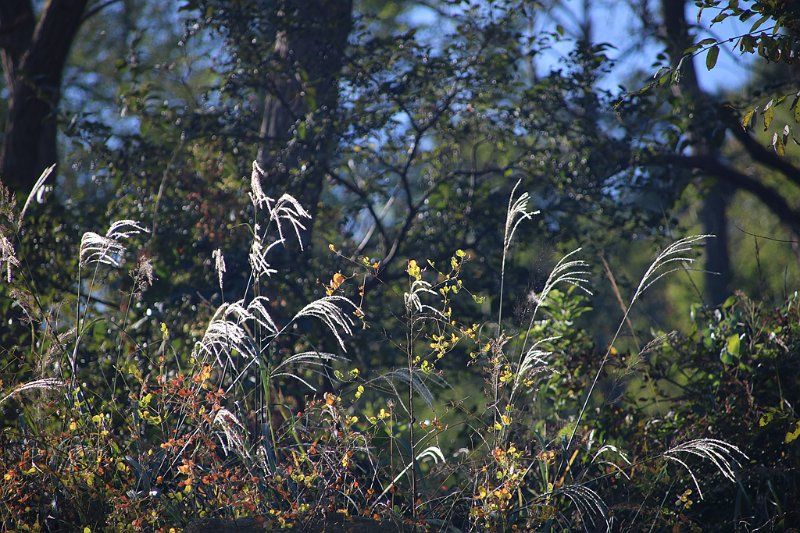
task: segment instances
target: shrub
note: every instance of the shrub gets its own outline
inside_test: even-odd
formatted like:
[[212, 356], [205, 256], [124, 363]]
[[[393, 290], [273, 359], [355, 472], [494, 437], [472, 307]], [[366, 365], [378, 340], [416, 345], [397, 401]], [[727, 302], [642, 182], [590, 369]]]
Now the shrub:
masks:
[[[9, 214], [3, 229], [3, 257], [15, 304], [30, 325], [31, 346], [16, 346], [3, 382], [1, 518], [4, 528], [66, 528], [159, 529], [182, 528], [200, 519], [250, 517], [263, 527], [318, 527], [355, 518], [433, 528], [451, 525], [466, 529], [611, 528], [615, 520], [636, 528], [649, 519], [678, 523], [662, 502], [675, 496], [675, 482], [703, 491], [698, 459], [704, 460], [723, 480], [734, 481], [744, 455], [736, 445], [686, 416], [673, 417], [673, 429], [683, 419], [692, 421], [679, 440], [646, 428], [669, 428], [633, 403], [614, 401], [607, 384], [620, 368], [615, 344], [630, 310], [655, 281], [690, 262], [702, 236], [682, 239], [663, 250], [643, 276], [609, 345], [595, 359], [589, 336], [575, 329], [573, 319], [585, 310], [584, 295], [589, 295], [588, 265], [573, 251], [558, 262], [540, 291], [530, 294], [530, 310], [522, 326], [502, 316], [505, 266], [517, 227], [532, 216], [526, 194], [511, 193], [505, 226], [497, 319], [463, 324], [457, 310], [483, 303], [464, 280], [472, 253], [457, 249], [447, 265], [412, 259], [407, 264], [408, 288], [397, 302], [402, 337], [387, 337], [385, 350], [401, 353], [404, 365], [363, 371], [346, 360], [348, 338], [369, 324], [368, 309], [362, 309], [365, 285], [378, 269], [368, 258], [355, 259], [359, 277], [333, 273], [324, 295], [301, 308], [282, 324], [273, 318], [283, 299], [270, 286], [276, 251], [294, 241], [300, 244], [309, 213], [289, 194], [272, 200], [261, 189], [262, 170], [254, 163], [250, 186], [253, 209], [250, 283], [239, 298], [226, 298], [224, 250], [212, 254], [222, 301], [202, 327], [176, 333], [164, 322], [154, 336], [136, 336], [142, 318], [132, 323], [131, 305], [152, 281], [152, 266], [141, 254], [128, 277], [114, 278], [130, 255], [129, 246], [148, 232], [138, 221], [120, 220], [103, 233], [86, 232], [80, 243], [75, 301], [42, 303], [14, 250], [23, 218]], [[104, 303], [102, 281], [116, 288], [127, 287], [126, 305], [116, 308]], [[650, 364], [628, 366], [620, 381], [629, 382]], [[315, 324], [328, 333], [327, 352], [311, 333]], [[749, 352], [728, 337], [726, 349], [740, 359]], [[654, 346], [666, 351], [661, 337], [636, 355], [643, 362]], [[626, 420], [634, 415], [643, 422], [633, 426]], [[654, 390], [652, 400], [661, 401], [662, 391]], [[659, 388], [668, 379], [659, 373]], [[391, 294], [381, 304], [393, 305]]]

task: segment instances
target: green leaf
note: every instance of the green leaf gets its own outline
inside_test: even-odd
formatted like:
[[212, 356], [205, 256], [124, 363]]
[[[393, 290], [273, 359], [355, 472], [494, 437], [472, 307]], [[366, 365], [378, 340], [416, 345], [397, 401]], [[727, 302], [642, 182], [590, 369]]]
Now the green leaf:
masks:
[[729, 15], [725, 12], [721, 12], [710, 21], [712, 25], [722, 21], [726, 19]]
[[706, 59], [706, 65], [708, 70], [713, 69], [717, 61], [719, 53], [719, 46], [714, 46], [709, 48], [708, 53]]
[[798, 99], [795, 103], [793, 107], [793, 113], [795, 122], [800, 123], [800, 99]]
[[766, 16], [763, 16], [754, 23], [748, 33], [752, 33], [756, 31], [761, 25], [769, 19], [769, 16], [765, 15]]
[[726, 342], [726, 351], [731, 355], [738, 358], [740, 354], [740, 338], [738, 334], [733, 335], [729, 336]]
[[755, 15], [755, 12], [754, 12], [750, 10], [744, 10], [739, 16], [740, 21], [745, 22], [753, 16]]
[[724, 309], [728, 309], [732, 307], [736, 302], [738, 298], [734, 295], [730, 295], [724, 302], [721, 307]]
[[755, 51], [756, 39], [750, 35], [746, 35], [741, 38], [740, 44], [740, 50], [744, 52], [745, 51], [749, 53], [754, 53]]
[[757, 109], [753, 108], [746, 112], [742, 119], [741, 126], [746, 129], [750, 127], [752, 120], [756, 110]]

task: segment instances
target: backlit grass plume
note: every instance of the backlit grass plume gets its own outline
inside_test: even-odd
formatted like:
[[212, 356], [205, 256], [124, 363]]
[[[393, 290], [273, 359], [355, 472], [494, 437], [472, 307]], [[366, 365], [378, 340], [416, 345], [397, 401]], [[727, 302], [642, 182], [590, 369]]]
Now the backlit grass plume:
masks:
[[118, 220], [111, 225], [104, 236], [93, 232], [85, 232], [81, 240], [79, 254], [81, 265], [103, 264], [115, 267], [120, 267], [122, 263], [126, 249], [124, 241], [135, 235], [142, 233], [148, 233], [148, 230], [141, 226], [138, 221], [128, 220]]

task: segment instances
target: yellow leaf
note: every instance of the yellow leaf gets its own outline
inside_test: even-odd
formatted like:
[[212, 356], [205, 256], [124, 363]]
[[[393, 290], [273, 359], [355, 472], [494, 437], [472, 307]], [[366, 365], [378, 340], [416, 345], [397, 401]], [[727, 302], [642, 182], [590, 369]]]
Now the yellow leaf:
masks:
[[764, 130], [766, 131], [770, 126], [773, 120], [775, 115], [775, 111], [773, 106], [770, 106], [764, 110]]
[[346, 278], [339, 272], [336, 272], [333, 276], [326, 290], [327, 295], [330, 296], [343, 284]]
[[408, 275], [412, 277], [416, 280], [421, 280], [421, 270], [419, 266], [416, 261], [412, 259], [408, 263], [407, 271]]
[[785, 145], [782, 138], [779, 135], [778, 137], [776, 132], [774, 145], [777, 155], [778, 155], [782, 157], [785, 156]]
[[741, 124], [743, 128], [747, 129], [750, 125], [752, 121], [753, 117], [755, 113], [755, 108], [754, 108], [752, 109], [751, 109], [743, 116]]
[[800, 421], [798, 421], [795, 426], [795, 430], [787, 433], [785, 439], [785, 443], [790, 443], [796, 440], [800, 437]]

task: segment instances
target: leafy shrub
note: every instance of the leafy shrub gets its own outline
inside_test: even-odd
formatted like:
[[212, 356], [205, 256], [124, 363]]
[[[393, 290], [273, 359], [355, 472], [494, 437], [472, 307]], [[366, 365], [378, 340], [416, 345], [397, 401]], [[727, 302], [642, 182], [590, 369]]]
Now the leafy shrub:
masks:
[[[142, 318], [132, 323], [131, 306], [152, 281], [152, 265], [140, 254], [129, 276], [115, 277], [130, 256], [129, 247], [148, 232], [135, 220], [116, 221], [103, 233], [86, 232], [80, 243], [75, 301], [41, 302], [13, 247], [24, 218], [9, 211], [3, 230], [3, 257], [16, 307], [30, 326], [30, 345], [16, 345], [3, 376], [1, 518], [4, 528], [58, 529], [79, 527], [145, 530], [184, 527], [200, 519], [252, 517], [264, 527], [315, 527], [356, 517], [435, 528], [451, 525], [464, 529], [565, 528], [610, 529], [616, 522], [639, 528], [644, 522], [680, 524], [686, 514], [667, 509], [663, 502], [676, 496], [676, 486], [706, 490], [704, 462], [720, 480], [734, 481], [750, 444], [706, 423], [692, 403], [670, 397], [673, 369], [659, 370], [658, 360], [680, 361], [679, 346], [663, 336], [636, 353], [634, 364], [624, 364], [615, 346], [632, 307], [659, 278], [690, 264], [702, 236], [681, 239], [663, 250], [644, 275], [608, 348], [596, 351], [588, 335], [576, 329], [574, 319], [586, 310], [589, 266], [573, 251], [558, 262], [540, 290], [531, 293], [523, 321], [502, 317], [505, 265], [517, 227], [532, 216], [526, 194], [511, 193], [504, 233], [498, 316], [481, 324], [460, 322], [459, 309], [483, 304], [464, 279], [472, 254], [457, 249], [446, 265], [412, 259], [407, 264], [408, 289], [396, 299], [389, 295], [380, 304], [395, 307], [403, 336], [387, 337], [384, 350], [401, 354], [404, 365], [363, 371], [346, 360], [348, 337], [369, 326], [369, 309], [362, 309], [367, 280], [379, 270], [368, 258], [354, 259], [359, 277], [334, 273], [322, 296], [281, 321], [274, 319], [286, 302], [269, 287], [277, 252], [295, 240], [301, 246], [308, 213], [293, 197], [268, 198], [261, 189], [262, 170], [253, 164], [250, 195], [253, 209], [250, 281], [239, 299], [225, 297], [225, 251], [215, 251], [212, 258], [222, 301], [208, 317], [187, 317], [188, 331], [175, 331], [164, 322], [153, 335], [136, 335]], [[651, 388], [651, 401], [688, 406], [661, 419], [628, 395], [644, 377]], [[753, 347], [723, 329], [726, 354], [721, 369], [748, 364]], [[794, 420], [778, 401], [767, 400], [764, 427], [782, 428]], [[702, 389], [709, 380], [719, 386], [728, 379], [686, 365], [678, 370], [690, 373], [683, 385]], [[126, 290], [125, 305], [115, 308], [105, 303], [106, 286]], [[690, 492], [677, 494], [683, 507], [689, 509]], [[711, 403], [704, 416], [724, 416]], [[719, 350], [720, 337], [714, 336], [707, 350]]]

